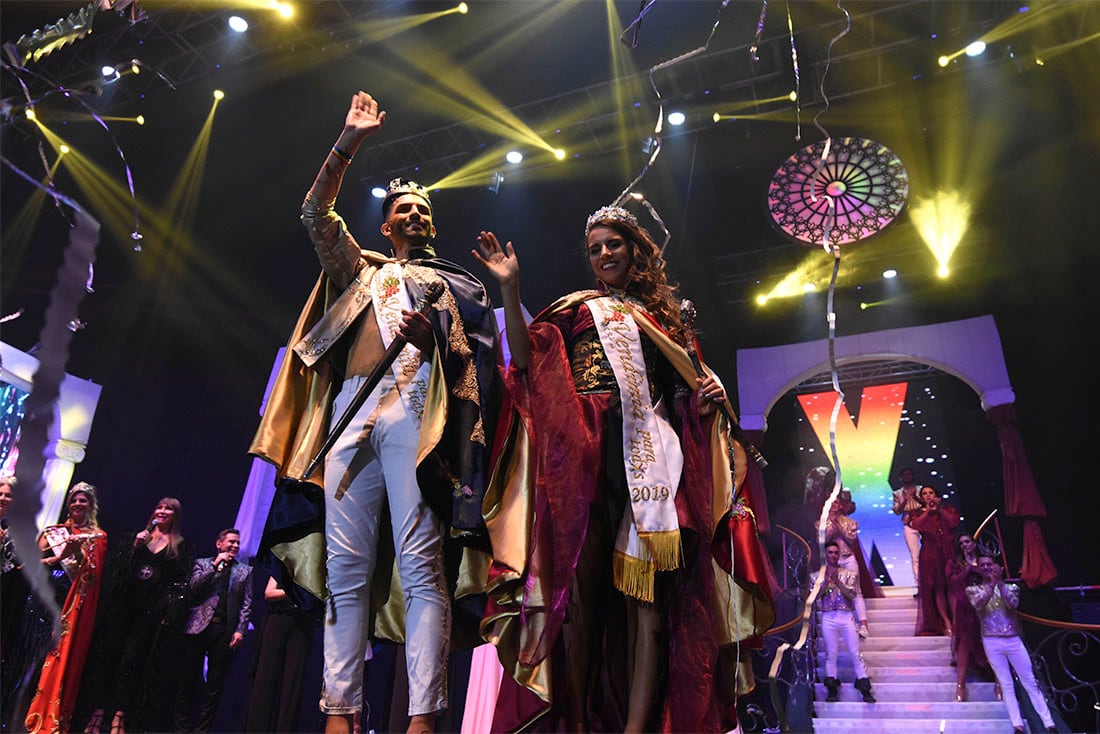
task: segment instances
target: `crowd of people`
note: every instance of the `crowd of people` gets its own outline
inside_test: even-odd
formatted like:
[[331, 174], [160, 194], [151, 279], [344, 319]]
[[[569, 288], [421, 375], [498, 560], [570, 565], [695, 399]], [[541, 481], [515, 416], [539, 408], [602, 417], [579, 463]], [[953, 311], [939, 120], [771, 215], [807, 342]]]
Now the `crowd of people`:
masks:
[[[249, 452], [274, 464], [279, 481], [258, 560], [270, 573], [244, 726], [247, 731], [293, 731], [314, 627], [322, 624], [323, 666], [319, 708], [328, 734], [364, 729], [364, 664], [373, 638], [403, 644], [408, 695], [407, 734], [429, 734], [448, 707], [448, 656], [458, 646], [491, 642], [505, 671], [495, 697], [492, 730], [717, 732], [737, 728], [737, 698], [754, 688], [750, 654], [776, 620], [768, 571], [759, 538], [744, 445], [737, 443], [723, 383], [700, 357], [658, 246], [633, 213], [618, 204], [600, 207], [578, 229], [593, 279], [527, 320], [520, 298], [520, 247], [482, 230], [471, 253], [499, 289], [505, 324], [500, 335], [489, 292], [476, 275], [437, 254], [434, 212], [429, 191], [409, 179], [392, 180], [381, 205], [388, 254], [363, 248], [334, 209], [343, 179], [363, 140], [381, 130], [387, 115], [371, 95], [358, 91], [301, 207], [301, 218], [323, 271], [298, 318]], [[42, 530], [38, 541], [61, 611], [61, 636], [54, 637], [55, 620], [22, 590], [9, 597], [21, 566], [4, 535], [4, 716], [19, 706], [7, 662], [22, 656], [33, 693], [17, 720], [29, 732], [208, 731], [215, 720], [228, 670], [252, 623], [253, 566], [238, 561], [241, 533], [230, 527], [217, 534], [212, 555], [200, 557], [182, 533], [182, 503], [171, 496], [157, 502], [144, 529], [110, 538], [96, 524], [96, 488], [79, 482], [67, 494], [65, 520]], [[950, 634], [959, 668], [957, 698], [966, 700], [966, 670], [990, 665], [1004, 688], [1009, 665], [1024, 679], [1011, 621], [1017, 597], [976, 553], [973, 536], [958, 535], [959, 513], [905, 469], [894, 500], [911, 552], [921, 608], [916, 634]], [[841, 639], [856, 662], [854, 686], [868, 704], [875, 701], [858, 646], [869, 634], [865, 599], [883, 594], [868, 568], [850, 493], [841, 490], [825, 512], [836, 475], [823, 467], [807, 483], [806, 497], [824, 556], [816, 606], [822, 617], [828, 701], [838, 697], [837, 660]], [[0, 480], [0, 520], [13, 497], [14, 480]], [[1020, 713], [1007, 689], [1004, 697], [1015, 726]]]
[[986, 679], [993, 678], [996, 698], [1004, 701], [1014, 731], [1025, 731], [1013, 679], [1014, 672], [1047, 731], [1057, 730], [1043, 694], [1039, 691], [1030, 657], [1020, 637], [1021, 629], [1016, 610], [1019, 603], [1019, 587], [1003, 581], [1003, 567], [998, 560], [980, 551], [975, 537], [964, 529], [958, 509], [946, 501], [935, 487], [928, 485], [918, 486], [910, 466], [899, 471], [900, 486], [894, 493], [893, 511], [900, 515], [907, 532], [915, 531], [918, 537], [913, 566], [917, 584], [918, 610], [915, 635], [945, 635], [951, 638], [952, 663], [956, 668], [956, 702], [969, 701], [967, 682], [971, 675]]
[[[1003, 570], [993, 557], [983, 556], [973, 535], [964, 529], [959, 511], [930, 484], [919, 484], [912, 467], [902, 467], [898, 473], [899, 486], [892, 491], [892, 511], [899, 516], [912, 562], [918, 605], [914, 636], [949, 636], [952, 664], [956, 669], [955, 701], [969, 701], [968, 679], [994, 680], [995, 696], [1005, 701], [1013, 727], [1022, 732], [1021, 714], [1013, 690], [1012, 666], [1045, 726], [1054, 727], [1048, 708], [1036, 686], [1030, 662], [1019, 638], [1019, 623], [1013, 612], [1018, 602], [1018, 587], [1001, 583]], [[837, 659], [841, 642], [847, 648], [855, 669], [855, 685], [866, 702], [874, 702], [860, 644], [870, 636], [865, 598], [883, 596], [880, 584], [870, 571], [858, 535], [858, 523], [852, 516], [856, 508], [849, 491], [836, 486], [836, 473], [829, 467], [813, 467], [806, 477], [801, 514], [796, 522], [814, 550], [820, 543], [824, 553], [823, 565], [812, 552], [810, 562], [824, 571], [820, 585], [815, 574], [810, 579], [817, 594], [814, 600], [819, 637], [825, 649], [823, 684], [828, 702], [838, 701], [841, 682], [837, 678]], [[826, 511], [825, 503], [835, 490], [835, 498]], [[996, 650], [997, 660], [991, 657], [990, 649]]]
[[[736, 648], [753, 646], [775, 618], [744, 477], [745, 449], [731, 440], [717, 408], [726, 401], [721, 382], [697, 358], [680, 318], [680, 306], [653, 238], [624, 207], [603, 207], [579, 227], [596, 286], [561, 298], [528, 325], [521, 313], [517, 248], [483, 231], [473, 255], [500, 286], [511, 363], [505, 366], [491, 299], [478, 277], [435, 253], [435, 214], [428, 190], [404, 178], [392, 181], [381, 205], [389, 254], [362, 248], [334, 209], [342, 180], [362, 141], [382, 128], [386, 114], [369, 94], [358, 92], [305, 200], [301, 216], [323, 271], [291, 337], [250, 452], [275, 464], [281, 485], [272, 504], [283, 520], [298, 511], [303, 522], [286, 521], [273, 551], [277, 583], [296, 601], [305, 593], [325, 598], [322, 704], [326, 732], [352, 732], [362, 703], [363, 657], [371, 636], [404, 643], [409, 696], [408, 733], [432, 732], [447, 703], [447, 655], [461, 640], [492, 641], [507, 672], [497, 698], [495, 728], [504, 731], [530, 726], [698, 731], [732, 727], [735, 694], [752, 686]], [[485, 592], [487, 574], [490, 603], [472, 619], [452, 611], [472, 592]], [[423, 298], [434, 282], [443, 288], [434, 304]]]
[[[44, 526], [38, 534], [39, 561], [49, 576], [49, 592], [59, 614], [33, 591], [22, 576], [23, 563], [16, 553], [7, 522], [1, 522], [4, 564], [3, 695], [3, 730], [50, 734], [82, 730], [88, 734], [124, 734], [129, 731], [209, 731], [216, 713], [229, 657], [240, 644], [250, 625], [252, 566], [235, 561], [241, 538], [236, 528], [222, 531], [217, 540], [218, 556], [194, 560], [191, 543], [182, 535], [182, 504], [169, 496], [157, 502], [144, 529], [111, 537], [98, 526], [99, 495], [95, 486], [79, 481], [66, 493], [64, 520]], [[14, 500], [15, 477], [0, 477], [0, 520]], [[201, 673], [206, 681], [198, 700], [200, 719], [193, 725], [188, 718], [194, 697], [193, 682]], [[203, 675], [200, 670], [204, 657], [210, 661]]]

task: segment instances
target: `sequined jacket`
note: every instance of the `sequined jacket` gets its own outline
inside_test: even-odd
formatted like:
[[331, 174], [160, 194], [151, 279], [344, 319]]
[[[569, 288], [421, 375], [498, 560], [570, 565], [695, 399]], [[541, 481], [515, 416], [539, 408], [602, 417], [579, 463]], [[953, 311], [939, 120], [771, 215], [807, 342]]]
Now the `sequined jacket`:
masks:
[[[185, 624], [184, 633], [190, 635], [199, 634], [211, 623], [220, 598], [220, 589], [216, 579], [217, 574], [213, 556], [196, 559], [191, 573], [190, 584], [193, 604]], [[243, 635], [247, 633], [251, 616], [252, 594], [252, 567], [235, 561], [231, 564], [227, 595], [227, 627]]]
[[815, 604], [818, 611], [824, 612], [831, 611], [845, 611], [850, 612], [854, 611], [853, 600], [857, 594], [859, 587], [858, 575], [845, 567], [838, 567], [837, 571], [836, 584], [830, 584], [827, 576]]
[[977, 612], [981, 622], [981, 633], [983, 637], [1008, 637], [1020, 635], [1021, 629], [1016, 610], [1019, 604], [1019, 589], [1018, 585], [1001, 582], [993, 586], [984, 584], [969, 586], [966, 591], [968, 599]]

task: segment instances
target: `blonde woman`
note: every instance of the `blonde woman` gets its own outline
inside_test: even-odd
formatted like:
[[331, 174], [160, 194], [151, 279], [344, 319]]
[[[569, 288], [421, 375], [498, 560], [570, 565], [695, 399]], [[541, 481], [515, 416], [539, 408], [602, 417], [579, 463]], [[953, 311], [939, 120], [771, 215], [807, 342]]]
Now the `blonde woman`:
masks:
[[53, 578], [69, 588], [61, 604], [60, 635], [56, 644], [46, 655], [25, 722], [26, 729], [31, 733], [68, 731], [94, 630], [96, 613], [107, 547], [107, 534], [98, 528], [97, 517], [98, 504], [95, 487], [81, 481], [70, 489], [66, 500], [67, 518], [63, 523], [46, 527], [39, 536], [38, 543], [43, 555], [42, 563], [51, 569]]

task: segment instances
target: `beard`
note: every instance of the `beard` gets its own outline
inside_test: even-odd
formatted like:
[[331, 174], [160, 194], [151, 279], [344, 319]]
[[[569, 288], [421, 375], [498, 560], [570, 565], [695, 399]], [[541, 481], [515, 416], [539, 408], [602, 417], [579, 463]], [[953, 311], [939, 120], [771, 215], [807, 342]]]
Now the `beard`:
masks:
[[411, 246], [416, 247], [427, 245], [431, 240], [431, 232], [430, 227], [426, 226], [422, 223], [418, 223], [416, 228], [412, 227], [412, 223], [406, 223], [402, 229], [405, 241]]

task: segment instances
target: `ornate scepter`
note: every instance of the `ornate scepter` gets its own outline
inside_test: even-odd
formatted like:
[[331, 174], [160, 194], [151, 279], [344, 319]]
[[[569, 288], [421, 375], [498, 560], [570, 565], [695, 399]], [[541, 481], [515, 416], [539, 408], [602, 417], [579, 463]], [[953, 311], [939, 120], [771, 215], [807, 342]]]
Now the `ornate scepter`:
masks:
[[[694, 327], [696, 316], [696, 312], [693, 302], [684, 298], [681, 302], [681, 318], [686, 332], [687, 342], [687, 350], [697, 374], [696, 375], [704, 379], [707, 375], [698, 356], [695, 345], [695, 334]], [[718, 408], [726, 418], [729, 424], [731, 433], [737, 442], [743, 446], [747, 454], [762, 468], [766, 467], [768, 463], [758, 449], [747, 439], [742, 428], [729, 409], [722, 403], [717, 403]]]
[[[407, 339], [397, 332], [388, 348], [379, 362], [361, 386], [336, 423], [332, 428], [328, 437], [308, 466], [299, 481], [306, 482], [314, 472], [386, 373], [407, 343]], [[444, 289], [442, 281], [434, 280], [428, 284], [423, 294], [414, 305], [413, 310], [425, 315], [442, 294]]]

